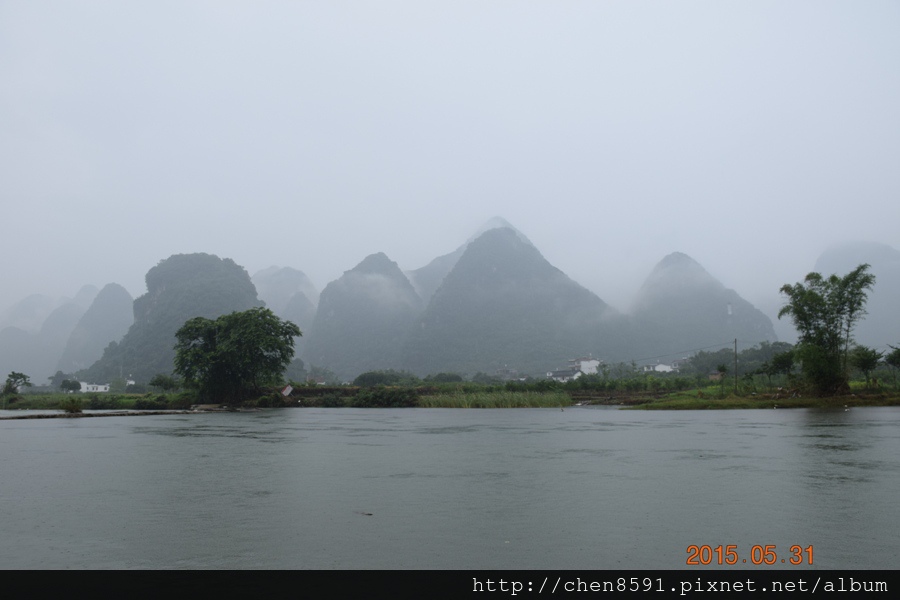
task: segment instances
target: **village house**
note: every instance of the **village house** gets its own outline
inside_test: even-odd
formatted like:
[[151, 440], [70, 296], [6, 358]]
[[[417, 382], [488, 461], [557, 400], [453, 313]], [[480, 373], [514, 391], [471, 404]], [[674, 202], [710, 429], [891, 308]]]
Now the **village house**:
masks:
[[576, 368], [567, 368], [554, 371], [548, 372], [546, 377], [562, 383], [575, 380], [585, 374], [582, 371]]
[[676, 372], [677, 368], [671, 365], [664, 364], [660, 363], [656, 363], [655, 365], [643, 365], [643, 372], [652, 372], [665, 373]]
[[109, 392], [110, 384], [91, 384], [84, 382], [79, 382], [81, 386], [81, 393], [98, 392]]
[[578, 369], [584, 374], [597, 374], [600, 367], [604, 362], [589, 356], [569, 360], [569, 368]]

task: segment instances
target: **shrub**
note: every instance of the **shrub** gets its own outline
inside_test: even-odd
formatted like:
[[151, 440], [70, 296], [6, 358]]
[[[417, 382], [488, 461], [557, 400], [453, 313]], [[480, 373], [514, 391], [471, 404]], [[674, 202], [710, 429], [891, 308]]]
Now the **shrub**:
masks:
[[174, 397], [168, 399], [167, 404], [169, 409], [180, 410], [189, 410], [192, 405], [197, 404], [197, 397], [195, 393], [191, 391], [187, 391], [181, 393]]
[[280, 408], [285, 406], [285, 397], [281, 394], [277, 392], [275, 392], [259, 397], [255, 402], [255, 406], [263, 408]]
[[413, 407], [418, 405], [418, 395], [415, 389], [410, 388], [386, 387], [379, 387], [366, 390], [361, 390], [352, 401], [352, 405], [356, 407]]
[[374, 387], [380, 385], [386, 386], [399, 385], [406, 383], [414, 383], [418, 380], [415, 376], [409, 373], [392, 370], [384, 370], [380, 371], [371, 371], [360, 374], [353, 381], [353, 386], [366, 387]]
[[562, 407], [571, 405], [571, 399], [567, 393], [559, 390], [547, 392], [502, 390], [491, 392], [465, 393], [459, 392], [437, 394], [421, 398], [418, 405], [434, 408], [510, 408], [523, 407]]
[[439, 373], [426, 376], [423, 381], [430, 383], [460, 383], [464, 381], [462, 376], [456, 373], [448, 373], [443, 372]]
[[113, 410], [121, 407], [120, 405], [118, 397], [110, 396], [105, 396], [101, 398], [98, 394], [91, 394], [89, 397], [88, 408], [92, 410]]
[[59, 408], [69, 414], [74, 414], [82, 412], [82, 402], [80, 399], [72, 398], [67, 398], [59, 403]]
[[164, 395], [160, 395], [155, 398], [140, 398], [134, 402], [134, 410], [164, 410], [168, 408], [168, 404]]
[[320, 402], [322, 407], [345, 407], [346, 405], [345, 399], [339, 394], [333, 393], [322, 395]]

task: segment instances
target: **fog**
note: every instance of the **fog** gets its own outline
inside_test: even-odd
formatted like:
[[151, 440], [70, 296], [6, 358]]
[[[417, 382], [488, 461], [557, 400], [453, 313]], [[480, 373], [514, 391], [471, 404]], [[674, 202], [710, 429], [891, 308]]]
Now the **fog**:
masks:
[[527, 236], [551, 263], [616, 307], [624, 310], [654, 265], [672, 251], [684, 252], [759, 308], [773, 315], [781, 284], [800, 281], [830, 244], [861, 238], [900, 247], [900, 5], [896, 2], [506, 2], [180, 2], [0, 2], [0, 195], [3, 205], [1, 309], [31, 293], [73, 296], [83, 284], [121, 283], [134, 297], [143, 293], [146, 270], [173, 253], [206, 252], [233, 259], [251, 274], [275, 264], [303, 270], [319, 290], [372, 253], [383, 252], [406, 271], [457, 248], [489, 218], [501, 215]]

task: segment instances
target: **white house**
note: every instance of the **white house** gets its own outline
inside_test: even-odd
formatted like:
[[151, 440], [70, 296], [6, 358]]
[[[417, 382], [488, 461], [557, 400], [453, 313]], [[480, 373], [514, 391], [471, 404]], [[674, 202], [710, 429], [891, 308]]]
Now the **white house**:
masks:
[[546, 377], [564, 383], [570, 381], [575, 380], [582, 376], [584, 373], [578, 369], [569, 368], [548, 372]]
[[79, 382], [81, 386], [81, 393], [92, 392], [109, 392], [110, 384], [91, 384], [84, 382]]
[[570, 368], [579, 370], [584, 374], [597, 374], [599, 368], [603, 361], [590, 357], [584, 357], [569, 360]]
[[644, 372], [655, 372], [666, 373], [673, 372], [677, 371], [677, 368], [666, 364], [658, 363], [654, 365], [646, 365], [642, 368]]

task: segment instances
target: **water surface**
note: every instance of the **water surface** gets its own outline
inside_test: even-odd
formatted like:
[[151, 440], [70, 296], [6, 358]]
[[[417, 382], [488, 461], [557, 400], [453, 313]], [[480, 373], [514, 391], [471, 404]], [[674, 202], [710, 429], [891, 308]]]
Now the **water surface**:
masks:
[[775, 544], [784, 558], [790, 545], [814, 546], [814, 568], [895, 568], [900, 546], [896, 533], [900, 515], [900, 409], [642, 412], [586, 407], [565, 409], [285, 409], [260, 412], [21, 421], [0, 421], [0, 518], [3, 524], [0, 563], [7, 568], [349, 568], [544, 569], [683, 568], [689, 544], [737, 545], [741, 558], [750, 558], [751, 545]]

